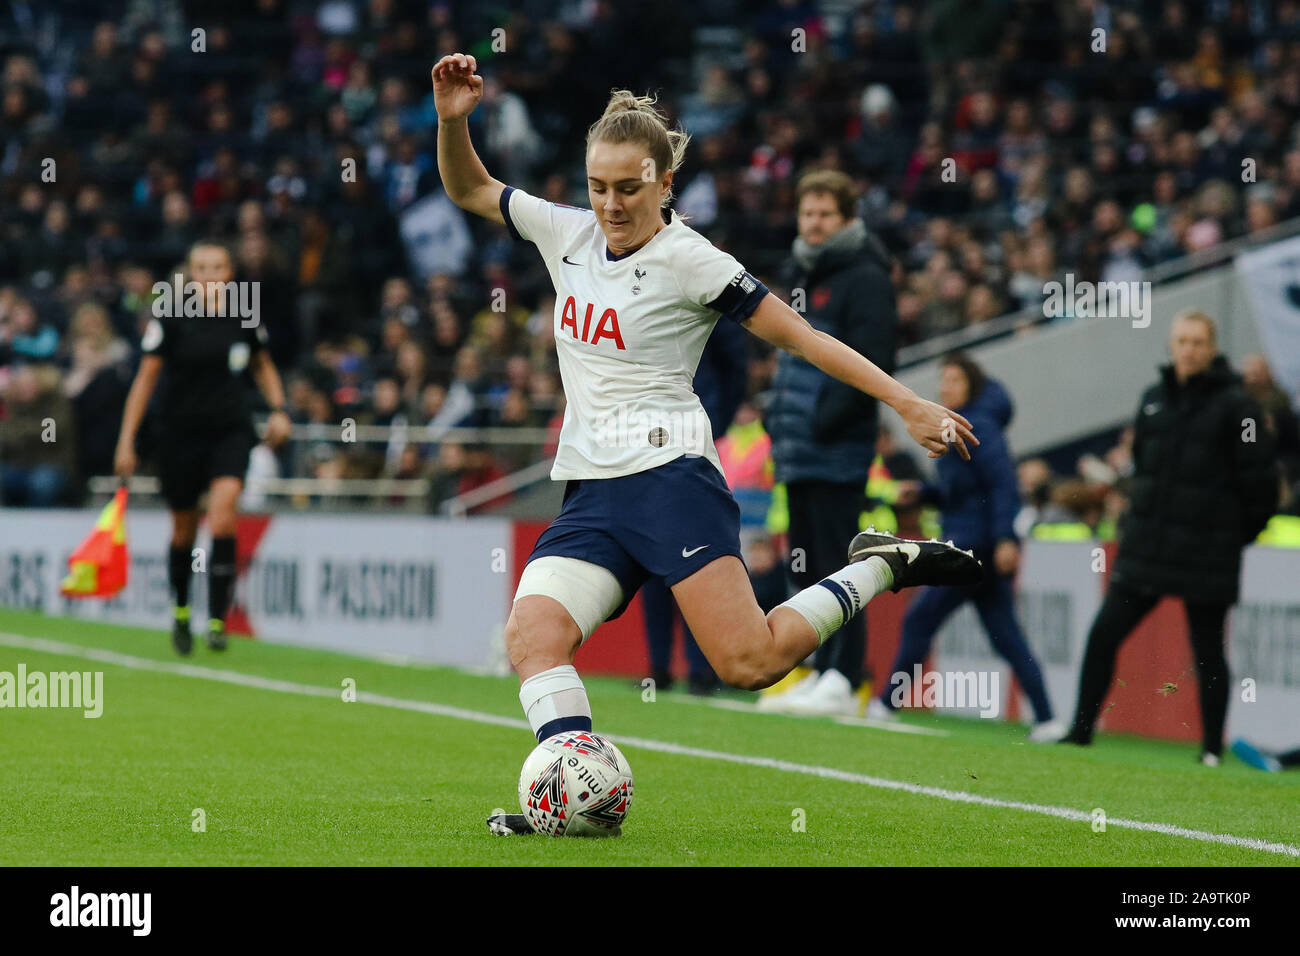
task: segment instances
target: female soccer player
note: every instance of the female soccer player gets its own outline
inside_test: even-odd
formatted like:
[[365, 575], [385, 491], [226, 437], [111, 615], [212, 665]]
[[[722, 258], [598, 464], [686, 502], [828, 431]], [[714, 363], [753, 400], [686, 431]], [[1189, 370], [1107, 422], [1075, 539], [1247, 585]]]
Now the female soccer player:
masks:
[[[740, 557], [738, 508], [729, 491], [692, 380], [705, 343], [719, 315], [896, 408], [913, 438], [937, 458], [953, 447], [966, 459], [975, 440], [966, 419], [911, 392], [852, 349], [815, 329], [750, 275], [735, 258], [717, 249], [666, 208], [689, 137], [668, 129], [650, 99], [617, 90], [586, 138], [589, 210], [546, 202], [491, 178], [470, 145], [467, 120], [483, 93], [474, 57], [458, 53], [442, 57], [432, 71], [438, 126], [438, 163], [443, 185], [456, 205], [507, 227], [513, 237], [534, 243], [544, 260], [556, 290], [555, 339], [567, 404], [552, 479], [568, 481], [561, 514], [540, 537], [522, 574], [506, 629], [507, 650], [521, 680], [520, 701], [538, 741], [562, 731], [592, 729], [589, 701], [572, 661], [577, 650], [602, 622], [620, 615], [647, 576], [663, 577], [712, 667], [730, 685], [757, 690], [778, 681], [882, 590], [918, 584], [958, 584], [979, 580], [981, 568], [973, 557], [950, 546], [864, 533], [853, 539], [847, 567], [763, 615]], [[502, 814], [488, 822], [495, 833], [529, 832], [523, 815]]]
[[198, 498], [207, 490], [209, 527], [213, 538], [210, 562], [208, 645], [214, 650], [226, 649], [225, 620], [235, 580], [236, 509], [252, 447], [258, 442], [242, 380], [248, 371], [272, 410], [264, 440], [273, 447], [287, 439], [290, 427], [280, 378], [266, 348], [267, 334], [260, 322], [246, 329], [240, 313], [230, 314], [228, 291], [234, 272], [230, 250], [215, 241], [200, 241], [189, 250], [186, 279], [203, 285], [204, 303], [201, 315], [187, 314], [178, 300], [168, 317], [150, 319], [142, 339], [143, 357], [125, 405], [115, 457], [115, 472], [126, 478], [136, 469], [135, 437], [163, 369], [158, 450], [160, 483], [173, 520], [169, 557], [169, 579], [174, 598], [173, 646], [182, 656], [192, 653], [189, 596], [191, 554], [199, 524]]

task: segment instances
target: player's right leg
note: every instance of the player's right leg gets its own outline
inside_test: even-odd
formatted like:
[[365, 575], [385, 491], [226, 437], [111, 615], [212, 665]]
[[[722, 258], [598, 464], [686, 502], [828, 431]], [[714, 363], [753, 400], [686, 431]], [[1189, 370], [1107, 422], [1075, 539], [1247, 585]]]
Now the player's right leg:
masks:
[[190, 582], [192, 571], [192, 553], [200, 522], [199, 499], [205, 487], [206, 450], [199, 440], [189, 440], [181, 434], [165, 434], [159, 448], [158, 474], [162, 495], [172, 515], [172, 534], [169, 551], [169, 581], [173, 597], [172, 643], [176, 651], [184, 657], [191, 653], [193, 644], [190, 628]]
[[184, 657], [191, 653], [193, 643], [190, 628], [189, 588], [192, 569], [192, 551], [199, 527], [200, 512], [194, 507], [171, 511], [173, 529], [169, 549], [168, 576], [173, 598], [173, 613], [172, 642], [175, 650]]

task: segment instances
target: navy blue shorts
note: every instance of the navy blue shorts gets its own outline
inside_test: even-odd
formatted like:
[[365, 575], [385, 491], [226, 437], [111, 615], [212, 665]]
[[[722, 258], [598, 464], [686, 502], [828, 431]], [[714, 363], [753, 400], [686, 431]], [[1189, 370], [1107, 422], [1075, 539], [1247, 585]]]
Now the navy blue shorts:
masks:
[[661, 577], [670, 588], [720, 556], [733, 555], [740, 559], [740, 510], [719, 470], [706, 457], [685, 455], [666, 464], [641, 472], [616, 478], [568, 480], [560, 514], [540, 536], [528, 560], [546, 556], [565, 556], [596, 564], [610, 571], [622, 586], [624, 601], [610, 616], [611, 621], [622, 614], [641, 585], [650, 577]]

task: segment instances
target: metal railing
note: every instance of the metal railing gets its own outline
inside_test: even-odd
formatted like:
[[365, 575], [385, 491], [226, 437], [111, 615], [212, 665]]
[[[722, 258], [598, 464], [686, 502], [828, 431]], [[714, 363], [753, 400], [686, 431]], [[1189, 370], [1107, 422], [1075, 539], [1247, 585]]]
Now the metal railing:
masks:
[[515, 493], [542, 480], [549, 480], [553, 459], [547, 459], [528, 466], [502, 478], [450, 499], [443, 504], [442, 509], [444, 513], [454, 517], [464, 517], [472, 509]]
[[549, 429], [542, 427], [502, 426], [480, 428], [401, 425], [352, 425], [311, 423], [291, 425], [290, 441], [322, 441], [349, 444], [376, 444], [387, 443], [395, 437], [403, 438], [407, 443], [422, 444], [443, 443], [516, 445], [520, 444], [543, 445], [551, 436]]
[[[313, 506], [329, 510], [353, 508], [370, 498], [372, 506], [427, 512], [436, 508], [446, 514], [463, 516], [471, 510], [548, 478], [553, 458], [547, 457], [468, 493], [454, 496], [442, 504], [430, 500], [435, 488], [435, 480], [428, 477], [414, 478], [252, 477], [245, 480], [244, 501], [268, 501], [276, 508]], [[385, 445], [395, 442], [405, 445], [460, 443], [465, 445], [512, 446], [536, 446], [539, 451], [554, 437], [550, 429], [538, 427], [434, 428], [427, 426], [336, 425], [315, 423], [291, 425], [289, 441], [302, 443], [325, 442], [346, 448]], [[161, 499], [161, 483], [155, 475], [133, 475], [126, 484], [134, 498]], [[95, 500], [106, 500], [115, 492], [120, 480], [110, 474], [89, 477], [86, 487]], [[256, 430], [263, 434], [266, 422], [258, 421]]]
[[[422, 501], [429, 497], [433, 483], [427, 478], [411, 479], [377, 478], [373, 479], [303, 478], [255, 478], [246, 483], [245, 493], [272, 498], [299, 499], [373, 499], [378, 504], [396, 498]], [[155, 476], [137, 475], [127, 480], [128, 491], [133, 495], [152, 497], [161, 496], [160, 480]], [[111, 497], [119, 485], [119, 479], [112, 476], [95, 476], [88, 480], [89, 491], [96, 497]]]

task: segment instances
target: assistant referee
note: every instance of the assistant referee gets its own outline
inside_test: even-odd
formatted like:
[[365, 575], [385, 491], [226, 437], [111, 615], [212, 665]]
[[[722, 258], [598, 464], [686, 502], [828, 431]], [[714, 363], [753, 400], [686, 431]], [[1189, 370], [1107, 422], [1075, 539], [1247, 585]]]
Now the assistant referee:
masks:
[[258, 442], [244, 380], [250, 376], [272, 409], [264, 439], [273, 448], [289, 437], [290, 421], [283, 409], [284, 394], [280, 377], [266, 349], [267, 334], [260, 321], [246, 328], [244, 319], [230, 308], [234, 271], [231, 252], [219, 242], [204, 239], [191, 247], [186, 263], [187, 281], [202, 284], [204, 301], [201, 315], [188, 314], [177, 301], [169, 314], [151, 319], [143, 336], [141, 364], [127, 398], [115, 456], [115, 473], [128, 478], [137, 467], [134, 439], [160, 378], [158, 467], [161, 490], [171, 512], [173, 526], [169, 555], [169, 580], [174, 600], [172, 643], [179, 654], [188, 655], [192, 649], [189, 598], [192, 551], [200, 521], [199, 498], [207, 490], [209, 527], [212, 535], [207, 640], [213, 651], [226, 649], [225, 619], [235, 582], [237, 506], [252, 448]]

